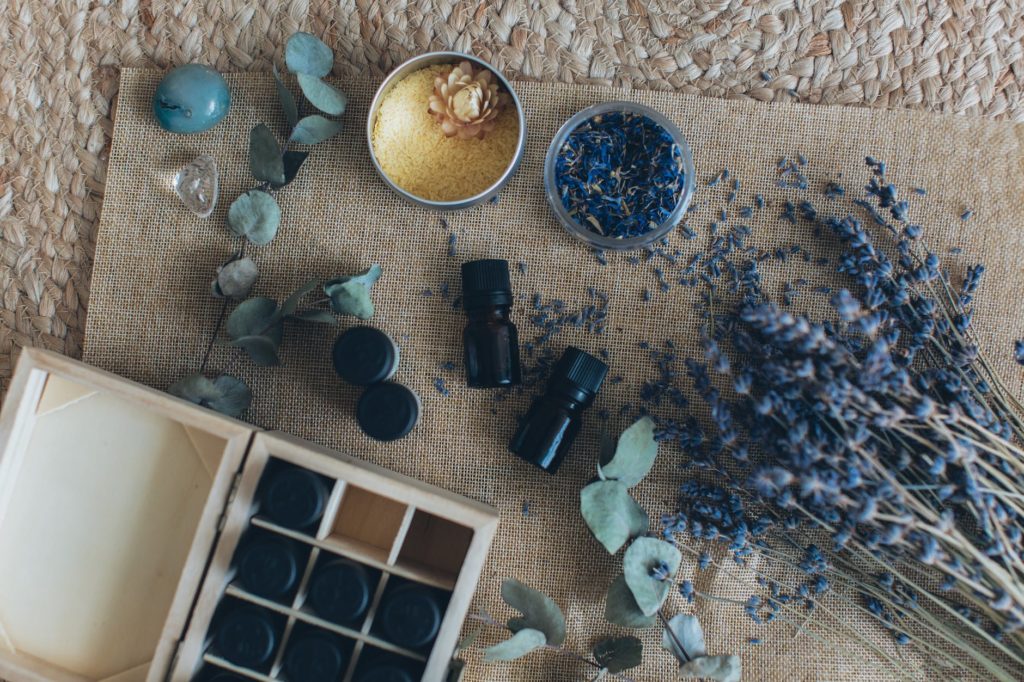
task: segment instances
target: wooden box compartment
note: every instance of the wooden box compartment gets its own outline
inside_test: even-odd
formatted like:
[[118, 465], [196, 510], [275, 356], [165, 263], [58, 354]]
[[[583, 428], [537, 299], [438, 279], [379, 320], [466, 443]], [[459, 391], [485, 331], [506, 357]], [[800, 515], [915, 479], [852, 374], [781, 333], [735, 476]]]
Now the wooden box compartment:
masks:
[[[24, 350], [0, 415], [0, 677], [12, 682], [49, 680], [68, 682], [215, 681], [224, 671], [252, 680], [286, 680], [288, 649], [307, 636], [322, 636], [340, 644], [345, 656], [341, 682], [355, 681], [374, 662], [389, 660], [418, 679], [435, 682], [443, 679], [499, 519], [492, 508], [284, 434], [268, 433], [66, 358], [38, 350]], [[404, 583], [440, 597], [441, 614], [435, 638], [421, 647], [393, 642], [379, 620], [389, 592]], [[340, 563], [357, 566], [367, 585], [365, 612], [344, 623], [319, 613], [309, 592], [326, 565]], [[273, 653], [265, 663], [248, 667], [230, 661], [218, 647], [218, 625], [232, 609], [257, 611], [273, 633]], [[269, 591], [240, 566], [251, 546], [269, 542], [289, 546], [295, 573], [286, 590]], [[285, 468], [321, 482], [323, 494], [296, 518], [277, 514], [267, 483]]]

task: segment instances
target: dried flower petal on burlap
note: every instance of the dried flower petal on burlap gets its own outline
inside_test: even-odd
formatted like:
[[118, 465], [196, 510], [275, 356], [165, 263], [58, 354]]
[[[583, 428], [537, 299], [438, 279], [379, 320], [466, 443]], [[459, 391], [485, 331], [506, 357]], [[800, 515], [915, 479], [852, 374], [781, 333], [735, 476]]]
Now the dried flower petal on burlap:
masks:
[[498, 115], [510, 99], [508, 94], [500, 91], [497, 83], [493, 82], [493, 74], [487, 69], [475, 69], [470, 62], [464, 61], [457, 65], [445, 76], [438, 76], [435, 80], [435, 87], [429, 101], [429, 111], [441, 126], [445, 135], [449, 137], [457, 136], [461, 139], [480, 138], [494, 129]]

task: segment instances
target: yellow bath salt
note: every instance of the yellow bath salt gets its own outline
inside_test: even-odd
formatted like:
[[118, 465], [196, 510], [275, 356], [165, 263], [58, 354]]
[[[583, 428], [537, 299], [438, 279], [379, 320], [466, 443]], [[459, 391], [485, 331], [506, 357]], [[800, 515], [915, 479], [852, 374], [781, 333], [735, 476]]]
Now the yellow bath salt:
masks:
[[518, 123], [514, 106], [509, 105], [499, 114], [496, 127], [482, 138], [464, 139], [445, 136], [440, 126], [428, 110], [429, 99], [434, 90], [434, 78], [449, 71], [450, 65], [434, 65], [412, 73], [397, 83], [381, 101], [373, 132], [373, 145], [377, 159], [386, 175], [398, 186], [416, 196], [433, 201], [453, 201], [468, 198], [485, 190], [497, 181], [510, 164], [515, 152], [518, 135]]

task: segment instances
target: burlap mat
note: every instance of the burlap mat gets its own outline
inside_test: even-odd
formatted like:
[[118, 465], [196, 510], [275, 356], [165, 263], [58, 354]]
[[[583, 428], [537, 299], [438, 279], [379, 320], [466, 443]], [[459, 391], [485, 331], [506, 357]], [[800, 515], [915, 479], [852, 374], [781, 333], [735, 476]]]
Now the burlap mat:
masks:
[[[848, 191], [858, 194], [868, 175], [861, 159], [869, 153], [890, 162], [892, 180], [904, 188], [925, 187], [929, 197], [914, 202], [914, 217], [927, 226], [927, 240], [941, 254], [959, 246], [965, 253], [948, 258], [954, 270], [981, 259], [990, 268], [978, 299], [977, 321], [990, 357], [1019, 394], [1024, 374], [1009, 362], [1010, 339], [1024, 335], [1019, 296], [1024, 279], [1024, 233], [1019, 228], [1024, 182], [1024, 128], [1012, 124], [865, 109], [764, 104], [582, 86], [517, 83], [528, 118], [528, 149], [522, 168], [498, 201], [446, 218], [457, 235], [457, 258], [448, 257], [449, 233], [434, 213], [409, 206], [390, 193], [371, 170], [363, 131], [370, 84], [346, 83], [350, 98], [346, 133], [316, 149], [296, 182], [278, 194], [284, 217], [278, 237], [268, 247], [251, 249], [262, 268], [257, 293], [281, 297], [311, 276], [323, 278], [381, 263], [385, 272], [374, 293], [378, 311], [374, 322], [400, 341], [403, 359], [397, 378], [423, 396], [424, 419], [410, 437], [389, 445], [373, 444], [359, 433], [352, 415], [357, 392], [335, 378], [328, 355], [335, 332], [319, 326], [291, 326], [285, 335], [285, 367], [262, 370], [218, 347], [210, 371], [229, 370], [249, 379], [258, 398], [248, 417], [260, 426], [288, 431], [493, 504], [502, 510], [502, 524], [482, 579], [476, 604], [504, 616], [497, 593], [502, 578], [514, 576], [551, 594], [568, 615], [570, 648], [583, 652], [598, 637], [616, 631], [602, 620], [605, 589], [622, 560], [609, 557], [586, 532], [578, 512], [578, 490], [593, 474], [600, 409], [608, 410], [614, 431], [626, 425], [617, 410], [637, 401], [641, 384], [659, 375], [641, 341], [657, 347], [672, 339], [681, 355], [696, 354], [698, 288], [660, 290], [653, 267], [661, 267], [671, 283], [679, 267], [657, 259], [634, 265], [626, 255], [609, 254], [606, 266], [553, 222], [541, 190], [541, 158], [557, 126], [578, 109], [600, 100], [630, 98], [654, 106], [676, 121], [691, 143], [698, 172], [697, 210], [688, 221], [699, 237], [691, 242], [672, 236], [684, 260], [709, 246], [708, 222], [716, 219], [731, 188], [704, 184], [725, 166], [743, 182], [734, 211], [762, 192], [770, 205], [754, 221], [750, 245], [770, 249], [799, 243], [817, 258], [834, 252], [805, 226], [785, 227], [777, 218], [782, 200], [805, 197], [828, 210], [819, 188], [841, 171]], [[210, 274], [232, 249], [223, 221], [230, 200], [249, 186], [246, 134], [257, 121], [280, 125], [272, 81], [264, 75], [229, 76], [235, 104], [227, 120], [206, 134], [184, 137], [162, 132], [152, 121], [149, 100], [160, 73], [131, 70], [124, 72], [97, 254], [84, 360], [159, 388], [197, 367], [219, 307], [207, 294]], [[607, 385], [570, 460], [555, 478], [535, 470], [504, 452], [517, 415], [527, 405], [528, 392], [497, 403], [490, 392], [465, 389], [459, 374], [441, 369], [448, 361], [460, 366], [462, 314], [441, 294], [445, 283], [458, 293], [458, 264], [476, 256], [527, 262], [527, 275], [514, 271], [514, 289], [525, 298], [514, 313], [525, 341], [534, 338], [528, 299], [536, 292], [578, 310], [591, 302], [588, 288], [611, 294], [606, 332], [600, 336], [569, 325], [547, 345], [559, 351], [568, 343], [609, 353], [612, 372], [624, 381]], [[698, 608], [713, 653], [742, 653], [747, 679], [887, 679], [893, 675], [857, 652], [837, 652], [781, 624], [759, 629], [737, 608], [717, 605]], [[215, 155], [222, 172], [222, 201], [207, 221], [190, 215], [170, 191], [174, 172], [201, 152]], [[586, 667], [554, 653], [537, 653], [522, 661], [489, 668], [479, 663], [472, 654], [471, 680], [576, 680], [586, 675]], [[681, 453], [663, 445], [659, 464], [638, 493], [654, 519], [673, 508]], [[830, 281], [825, 268], [794, 259], [766, 263], [768, 290], [779, 293], [783, 282], [806, 276], [811, 287]], [[696, 575], [698, 590], [745, 599], [753, 590], [752, 578], [709, 569]], [[834, 607], [834, 617], [861, 625], [909, 671], [920, 664], [911, 647], [894, 647], [889, 636], [848, 608]], [[776, 160], [805, 153], [812, 189], [805, 193], [776, 186]], [[637, 680], [668, 679], [675, 663], [658, 645], [660, 631], [644, 634], [648, 655]], [[793, 308], [824, 314], [827, 296], [805, 293]], [[452, 395], [444, 397], [434, 389], [435, 377], [444, 377]], [[688, 608], [676, 594], [668, 612]], [[681, 577], [694, 575], [693, 561], [686, 560]], [[976, 212], [968, 222], [959, 219], [965, 206]]]
[[472, 50], [512, 76], [552, 81], [620, 85], [726, 97], [912, 108], [1020, 120], [1024, 117], [1021, 82], [1024, 77], [1024, 0], [833, 0], [795, 3], [790, 0], [679, 3], [614, 0], [575, 2], [436, 0], [310, 0], [298, 4], [284, 0], [107, 3], [10, 0], [0, 5], [0, 256], [0, 388], [4, 388], [17, 347], [33, 345], [80, 356], [97, 222], [102, 198], [120, 67], [165, 67], [196, 61], [231, 71], [269, 71], [271, 59], [280, 61], [285, 39], [297, 29], [323, 36], [338, 54], [337, 75], [367, 73], [377, 78], [409, 55], [433, 49]]

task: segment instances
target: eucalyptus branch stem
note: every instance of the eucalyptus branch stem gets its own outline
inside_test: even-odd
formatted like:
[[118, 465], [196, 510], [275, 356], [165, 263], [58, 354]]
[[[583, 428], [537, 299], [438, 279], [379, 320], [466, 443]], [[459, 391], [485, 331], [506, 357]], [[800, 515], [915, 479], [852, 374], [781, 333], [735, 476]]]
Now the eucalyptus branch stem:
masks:
[[661, 609], [659, 609], [657, 613], [666, 633], [668, 633], [674, 644], [682, 655], [686, 662], [692, 661], [691, 655], [686, 650], [677, 636], [670, 626]]
[[222, 300], [220, 309], [214, 329], [210, 336], [210, 339], [205, 351], [200, 367], [199, 374], [204, 375], [211, 354], [222, 325], [225, 318], [228, 304], [228, 300], [226, 298]]

